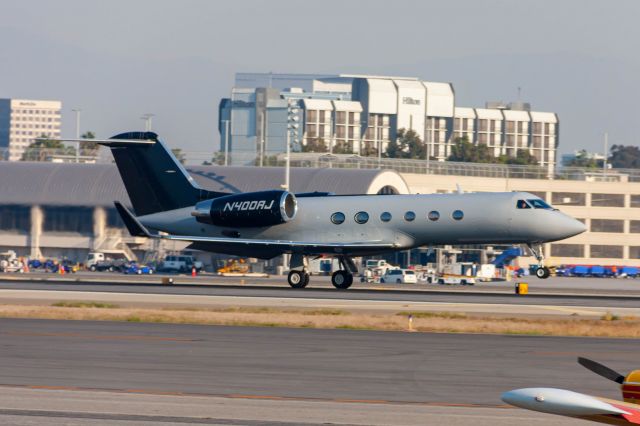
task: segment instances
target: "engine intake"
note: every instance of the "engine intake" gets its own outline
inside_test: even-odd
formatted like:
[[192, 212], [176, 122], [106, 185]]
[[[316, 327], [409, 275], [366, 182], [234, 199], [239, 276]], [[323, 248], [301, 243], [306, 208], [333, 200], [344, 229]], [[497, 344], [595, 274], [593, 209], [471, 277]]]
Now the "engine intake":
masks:
[[294, 195], [287, 191], [273, 190], [229, 195], [197, 203], [192, 214], [198, 222], [219, 226], [234, 227], [257, 227], [278, 225], [293, 220], [297, 212], [297, 201]]

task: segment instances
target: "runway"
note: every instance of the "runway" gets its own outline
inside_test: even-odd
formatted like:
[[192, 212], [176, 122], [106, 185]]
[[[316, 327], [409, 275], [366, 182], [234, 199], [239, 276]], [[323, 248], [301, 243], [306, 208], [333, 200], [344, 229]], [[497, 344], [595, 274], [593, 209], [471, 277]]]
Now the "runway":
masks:
[[[543, 385], [567, 388], [608, 397], [618, 397], [616, 387], [580, 367], [575, 361], [578, 355], [594, 358], [624, 372], [638, 366], [635, 354], [640, 342], [632, 340], [519, 336], [463, 335], [325, 330], [57, 321], [2, 319], [0, 323], [0, 390], [3, 395], [24, 391], [24, 398], [0, 398], [0, 417], [21, 415], [17, 410], [67, 410], [71, 412], [87, 410], [82, 400], [103, 391], [106, 399], [131, 401], [130, 394], [160, 402], [163, 398], [208, 400], [212, 403], [206, 415], [221, 421], [206, 424], [270, 424], [266, 423], [224, 423], [231, 414], [241, 420], [265, 420], [261, 413], [270, 413], [278, 424], [304, 424], [293, 421], [306, 408], [322, 418], [321, 404], [335, 408], [337, 424], [425, 424], [424, 419], [433, 414], [480, 418], [474, 424], [500, 424], [493, 417], [508, 419], [510, 415], [523, 415], [534, 423], [537, 416], [515, 410], [503, 410], [499, 396], [503, 391], [518, 387]], [[69, 397], [79, 399], [78, 405], [48, 404], [49, 398], [56, 398], [52, 389], [71, 393]], [[255, 406], [255, 400], [267, 405], [272, 410], [242, 411], [237, 404]], [[388, 417], [397, 411], [405, 413], [402, 421], [393, 421]], [[389, 405], [386, 416], [376, 417], [380, 405]], [[308, 417], [309, 424], [322, 424], [328, 418], [323, 419]], [[228, 400], [234, 400], [236, 411], [222, 407]], [[494, 420], [483, 423], [479, 410]], [[111, 409], [121, 414], [120, 405], [114, 402]], [[353, 404], [366, 406], [359, 415]], [[219, 407], [216, 416], [211, 407]]]

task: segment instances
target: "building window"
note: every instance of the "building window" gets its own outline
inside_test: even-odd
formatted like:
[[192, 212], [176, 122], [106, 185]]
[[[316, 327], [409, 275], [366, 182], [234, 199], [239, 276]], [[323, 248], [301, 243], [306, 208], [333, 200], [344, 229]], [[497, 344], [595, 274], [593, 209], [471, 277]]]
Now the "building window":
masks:
[[10, 231], [24, 233], [30, 233], [31, 222], [30, 221], [30, 207], [26, 206], [10, 205], [0, 206], [0, 231]]
[[612, 194], [594, 193], [592, 195], [591, 206], [612, 207], [624, 207], [624, 194]]
[[331, 217], [331, 222], [337, 225], [341, 224], [345, 221], [346, 217], [345, 217], [344, 213], [340, 212], [335, 212], [337, 213], [333, 213]]
[[383, 212], [380, 216], [380, 220], [383, 222], [388, 222], [390, 221], [392, 217], [391, 213], [387, 212]]
[[110, 208], [106, 210], [106, 226], [109, 228], [124, 228], [125, 226], [120, 215], [115, 208]]
[[584, 257], [584, 245], [580, 244], [551, 244], [551, 256], [560, 257], [576, 257], [580, 258]]
[[586, 202], [586, 197], [584, 193], [554, 192], [552, 195], [552, 204], [557, 206], [561, 205], [570, 206], [585, 206]]
[[630, 207], [635, 208], [640, 208], [640, 195], [630, 195]]
[[455, 220], [459, 221], [463, 219], [464, 215], [462, 211], [460, 210], [455, 210], [452, 214], [452, 218]]
[[640, 233], [640, 220], [630, 220], [630, 233]]
[[384, 185], [377, 193], [377, 195], [396, 195], [398, 194], [398, 190], [394, 187], [390, 185]]
[[63, 232], [78, 233], [88, 235], [92, 234], [93, 230], [93, 209], [82, 207], [57, 207], [49, 206], [43, 208], [44, 217], [43, 230], [46, 232]]
[[640, 246], [630, 246], [629, 249], [629, 258], [632, 259], [640, 259]]
[[591, 219], [591, 232], [605, 232], [620, 233], [624, 232], [624, 220], [600, 219]]
[[414, 221], [416, 216], [415, 213], [412, 211], [407, 211], [404, 216], [404, 219], [409, 222]]
[[369, 218], [369, 217], [368, 213], [362, 211], [357, 213], [356, 213], [354, 217], [355, 222], [359, 224], [364, 224], [368, 222]]
[[617, 258], [615, 259], [623, 258], [623, 246], [613, 245], [591, 245], [591, 254], [590, 252], [592, 258]]

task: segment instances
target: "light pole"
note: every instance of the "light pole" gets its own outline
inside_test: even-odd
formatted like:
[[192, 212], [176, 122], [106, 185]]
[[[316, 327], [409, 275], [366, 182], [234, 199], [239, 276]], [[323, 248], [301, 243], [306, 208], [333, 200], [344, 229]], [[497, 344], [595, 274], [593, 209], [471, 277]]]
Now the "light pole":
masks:
[[152, 117], [154, 117], [156, 115], [151, 113], [147, 113], [140, 117], [140, 118], [145, 121], [145, 130], [146, 132], [150, 132], [152, 127]]
[[295, 102], [290, 100], [288, 104], [288, 113], [286, 141], [285, 173], [285, 182], [283, 188], [288, 191], [290, 187], [290, 166], [291, 144], [291, 139], [290, 139], [292, 132], [297, 138], [297, 130], [299, 126], [298, 122], [299, 120], [298, 114], [299, 110]]
[[225, 139], [224, 158], [224, 166], [228, 166], [229, 146], [229, 120], [221, 120], [224, 122], [225, 130]]
[[608, 167], [607, 163], [608, 157], [607, 159], [608, 143], [608, 134], [609, 133], [605, 132], [604, 137], [604, 146], [603, 165], [603, 175], [606, 179], [607, 167]]
[[[75, 134], [76, 139], [80, 139], [80, 119], [81, 109], [77, 108], [78, 109], [72, 109], [72, 111], [76, 113], [76, 136]], [[75, 162], [79, 164], [79, 159], [80, 141], [76, 141], [76, 151]]]

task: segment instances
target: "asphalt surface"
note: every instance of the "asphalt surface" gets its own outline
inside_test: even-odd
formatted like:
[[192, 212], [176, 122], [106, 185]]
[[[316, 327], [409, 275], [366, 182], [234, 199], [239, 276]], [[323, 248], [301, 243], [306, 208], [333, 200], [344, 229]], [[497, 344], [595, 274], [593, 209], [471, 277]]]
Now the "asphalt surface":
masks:
[[512, 388], [539, 386], [559, 387], [619, 399], [617, 386], [576, 364], [576, 356], [588, 356], [624, 373], [637, 366], [638, 340], [520, 336], [470, 335], [208, 326], [0, 319], [0, 423], [22, 425], [44, 424], [111, 424], [115, 425], [194, 424], [277, 426], [336, 424], [345, 425], [397, 425], [440, 424], [509, 425], [578, 424], [573, 421], [504, 407], [498, 396]]
[[469, 335], [238, 327], [1, 319], [0, 324], [0, 384], [46, 386], [117, 390], [138, 390], [224, 396], [238, 394], [327, 400], [344, 399], [499, 405], [502, 391], [518, 387], [557, 386], [613, 397], [617, 396], [617, 387], [582, 368], [575, 361], [578, 355], [593, 358], [623, 372], [636, 367], [640, 340], [481, 335]]
[[[363, 283], [356, 280], [350, 290], [373, 289], [387, 289], [417, 291], [433, 291], [440, 290], [466, 292], [470, 291], [479, 292], [510, 292], [516, 282], [525, 282], [529, 284], [529, 292], [534, 293], [575, 293], [598, 294], [619, 294], [640, 296], [640, 279], [629, 279], [578, 277], [551, 277], [542, 281], [532, 276], [526, 276], [511, 281], [479, 282], [474, 286], [445, 286], [425, 283], [411, 284], [395, 284]], [[98, 272], [94, 273], [86, 271], [61, 276], [36, 270], [28, 274], [10, 274], [0, 275], [0, 279], [53, 280], [65, 280], [71, 282], [94, 281], [109, 283], [159, 283], [163, 277], [169, 277], [175, 280], [176, 284], [218, 285], [248, 285], [252, 286], [288, 288], [285, 276], [252, 277], [222, 276], [211, 274], [199, 274], [198, 276], [161, 274], [149, 275], [126, 275], [118, 273]], [[329, 277], [314, 275], [308, 287], [318, 289], [333, 289]]]
[[627, 308], [639, 308], [640, 298], [623, 294], [597, 294], [587, 295], [578, 293], [572, 294], [530, 294], [524, 297], [515, 295], [512, 291], [506, 292], [477, 292], [468, 286], [465, 291], [444, 291], [439, 288], [435, 291], [423, 290], [418, 291], [404, 290], [397, 291], [391, 290], [361, 289], [357, 288], [341, 291], [331, 288], [309, 288], [296, 290], [288, 287], [271, 287], [247, 285], [166, 285], [142, 283], [119, 284], [117, 281], [100, 283], [82, 282], [71, 283], [61, 282], [21, 281], [0, 281], [0, 289], [23, 290], [46, 290], [125, 293], [224, 296], [274, 298], [333, 300], [400, 301], [422, 302], [533, 305], [574, 306], [589, 306]]

